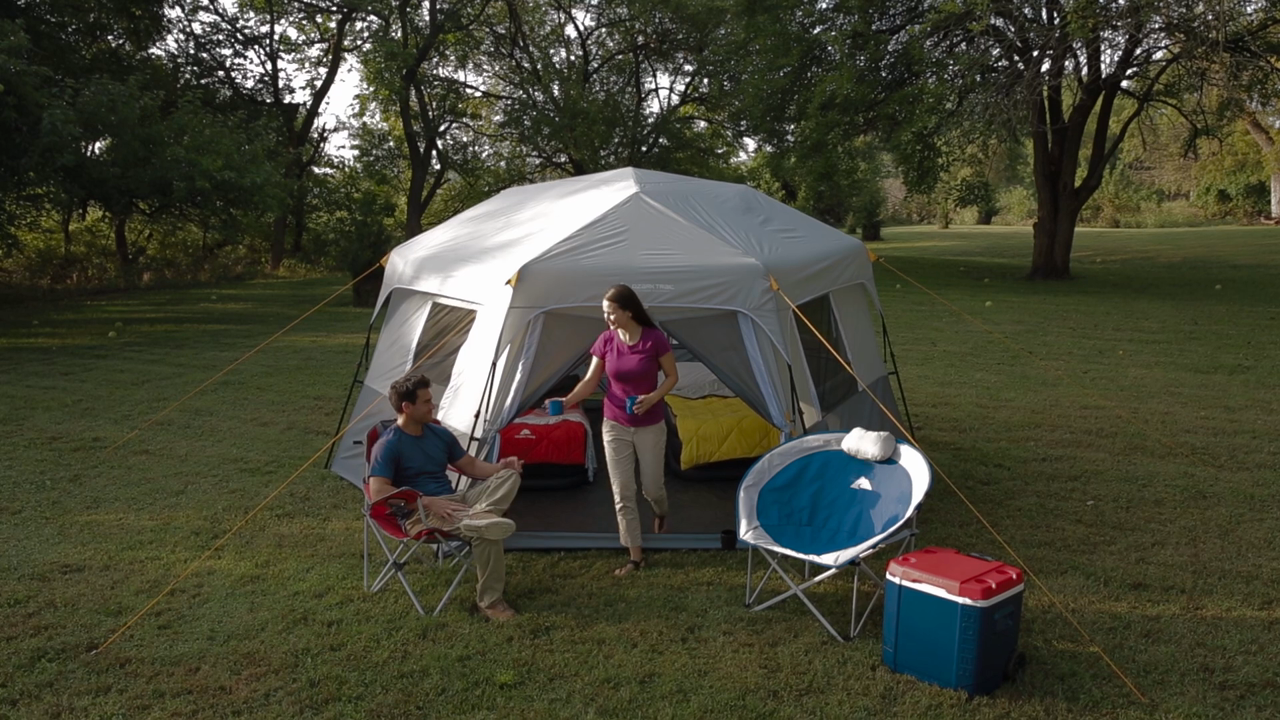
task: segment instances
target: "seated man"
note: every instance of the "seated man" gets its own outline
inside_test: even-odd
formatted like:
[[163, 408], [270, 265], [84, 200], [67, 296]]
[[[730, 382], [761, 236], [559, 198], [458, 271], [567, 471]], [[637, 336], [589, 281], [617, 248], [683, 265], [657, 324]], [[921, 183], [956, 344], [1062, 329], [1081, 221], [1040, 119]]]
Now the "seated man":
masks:
[[[502, 598], [505, 582], [505, 563], [502, 540], [515, 532], [515, 522], [501, 516], [515, 497], [521, 481], [522, 463], [515, 457], [506, 458], [495, 464], [482, 461], [468, 454], [449, 430], [433, 423], [435, 407], [428, 377], [410, 374], [392, 384], [387, 395], [397, 414], [397, 423], [382, 434], [371, 452], [369, 487], [371, 498], [376, 499], [406, 486], [422, 493], [421, 504], [431, 525], [460, 535], [470, 541], [478, 578], [477, 607], [489, 619], [506, 621], [517, 614]], [[470, 477], [487, 480], [457, 494], [445, 473], [448, 464]]]

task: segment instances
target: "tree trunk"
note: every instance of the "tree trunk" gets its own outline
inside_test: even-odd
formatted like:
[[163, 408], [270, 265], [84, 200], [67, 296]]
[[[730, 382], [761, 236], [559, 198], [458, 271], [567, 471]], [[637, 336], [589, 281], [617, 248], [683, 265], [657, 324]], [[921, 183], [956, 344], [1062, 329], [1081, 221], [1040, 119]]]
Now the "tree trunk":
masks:
[[864, 242], [869, 242], [880, 241], [883, 239], [882, 232], [882, 226], [880, 220], [873, 220], [864, 224], [860, 238]]
[[426, 174], [425, 163], [420, 154], [415, 158], [411, 153], [410, 170], [410, 180], [406, 200], [405, 239], [411, 239], [422, 233], [422, 221], [426, 208], [423, 201], [423, 190], [425, 186]]
[[[447, 171], [443, 164], [445, 159], [433, 148], [428, 148], [425, 153], [411, 154], [417, 160], [411, 161], [409, 191], [407, 196], [405, 238], [410, 240], [423, 232], [423, 218], [446, 179]], [[432, 175], [428, 162], [434, 156], [440, 165]]]
[[1274, 220], [1280, 220], [1280, 172], [1276, 172], [1271, 174], [1270, 183], [1270, 198], [1271, 218]]
[[71, 230], [71, 224], [74, 214], [74, 208], [70, 203], [62, 209], [60, 217], [60, 226], [63, 238], [63, 259], [65, 263], [71, 260], [73, 241]]
[[269, 265], [268, 270], [276, 273], [281, 267], [285, 253], [288, 224], [288, 209], [286, 208], [278, 211], [273, 221], [270, 245]]
[[302, 255], [303, 245], [303, 239], [306, 223], [306, 189], [300, 177], [296, 186], [292, 206], [292, 221], [291, 225], [292, 235], [292, 255], [296, 257]]
[[989, 209], [979, 209], [978, 216], [976, 221], [978, 225], [990, 226], [995, 215], [995, 212]]
[[113, 217], [112, 221], [115, 246], [118, 264], [122, 280], [127, 287], [135, 287], [137, 280], [136, 265], [137, 257], [130, 251], [127, 234], [127, 225], [129, 218], [129, 214], [121, 214]]
[[353, 306], [367, 308], [373, 307], [380, 291], [386, 268], [379, 267], [359, 281], [353, 287]]
[[1044, 280], [1071, 279], [1070, 263], [1076, 223], [1081, 208], [1078, 204], [1064, 198], [1046, 208], [1042, 205], [1038, 219], [1033, 225], [1033, 258], [1029, 279]]

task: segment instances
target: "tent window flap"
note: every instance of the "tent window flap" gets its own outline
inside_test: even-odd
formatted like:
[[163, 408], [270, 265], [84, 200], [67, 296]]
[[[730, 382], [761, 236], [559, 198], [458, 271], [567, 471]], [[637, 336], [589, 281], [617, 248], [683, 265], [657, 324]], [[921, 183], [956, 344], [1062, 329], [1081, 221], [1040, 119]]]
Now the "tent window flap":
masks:
[[[828, 295], [822, 295], [798, 306], [799, 311], [821, 334], [821, 338], [801, 319], [796, 323], [808, 369], [818, 396], [817, 400], [824, 413], [841, 405], [855, 395], [859, 390], [857, 380], [845, 369], [840, 360], [850, 364], [847, 354], [845, 341]], [[827, 344], [840, 353], [840, 359], [835, 358]]]

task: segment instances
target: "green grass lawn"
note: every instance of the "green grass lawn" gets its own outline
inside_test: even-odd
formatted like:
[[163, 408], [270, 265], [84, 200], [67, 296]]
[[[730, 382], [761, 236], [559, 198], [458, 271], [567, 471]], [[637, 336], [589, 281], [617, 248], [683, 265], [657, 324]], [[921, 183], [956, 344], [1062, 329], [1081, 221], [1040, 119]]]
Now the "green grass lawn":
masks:
[[[924, 717], [1265, 717], [1280, 712], [1280, 611], [1273, 572], [1280, 566], [1276, 392], [1280, 385], [1280, 228], [1080, 231], [1073, 282], [1027, 283], [1031, 231], [1024, 228], [890, 228], [875, 253], [985, 326], [977, 326], [882, 265], [876, 275], [920, 443], [934, 460], [1149, 700], [1141, 704], [1037, 585], [1028, 585], [1021, 641], [1030, 663], [1023, 681], [973, 701], [880, 668], [879, 611], [861, 639], [837, 645], [797, 602], [749, 615], [742, 607], [744, 553], [658, 553], [644, 572], [619, 581], [608, 574], [622, 552], [520, 553], [510, 556], [508, 598], [524, 615], [507, 625], [485, 624], [465, 612], [469, 586], [439, 619], [420, 619], [398, 589], [369, 597], [361, 589], [359, 495], [350, 485], [317, 467], [309, 469], [100, 655], [90, 654], [316, 452], [331, 436], [364, 336], [367, 312], [336, 305], [320, 311], [115, 451], [106, 449], [343, 285], [341, 278], [283, 281], [111, 296], [3, 308], [0, 317], [1, 544], [4, 564], [0, 592], [0, 717]], [[1012, 558], [940, 478], [921, 513], [922, 542]], [[819, 603], [844, 618], [847, 584], [816, 591]], [[418, 581], [427, 596], [443, 591], [446, 575], [429, 572]]]

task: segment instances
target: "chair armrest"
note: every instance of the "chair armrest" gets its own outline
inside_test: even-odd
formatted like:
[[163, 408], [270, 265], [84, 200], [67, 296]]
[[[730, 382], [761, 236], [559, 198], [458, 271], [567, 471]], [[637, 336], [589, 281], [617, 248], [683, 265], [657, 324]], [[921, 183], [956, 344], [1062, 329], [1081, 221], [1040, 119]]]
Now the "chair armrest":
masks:
[[[407, 488], [399, 488], [375, 501], [371, 501], [371, 506], [377, 506], [386, 505], [389, 500], [401, 500], [416, 503], [422, 494], [414, 489], [405, 487]], [[368, 484], [365, 485], [366, 496], [368, 496]]]
[[369, 517], [385, 527], [385, 523], [389, 522], [403, 528], [406, 519], [412, 514], [416, 513], [421, 521], [422, 529], [435, 531], [428, 521], [423, 505], [420, 501], [423, 494], [411, 488], [399, 488], [394, 491], [368, 504], [366, 512]]

